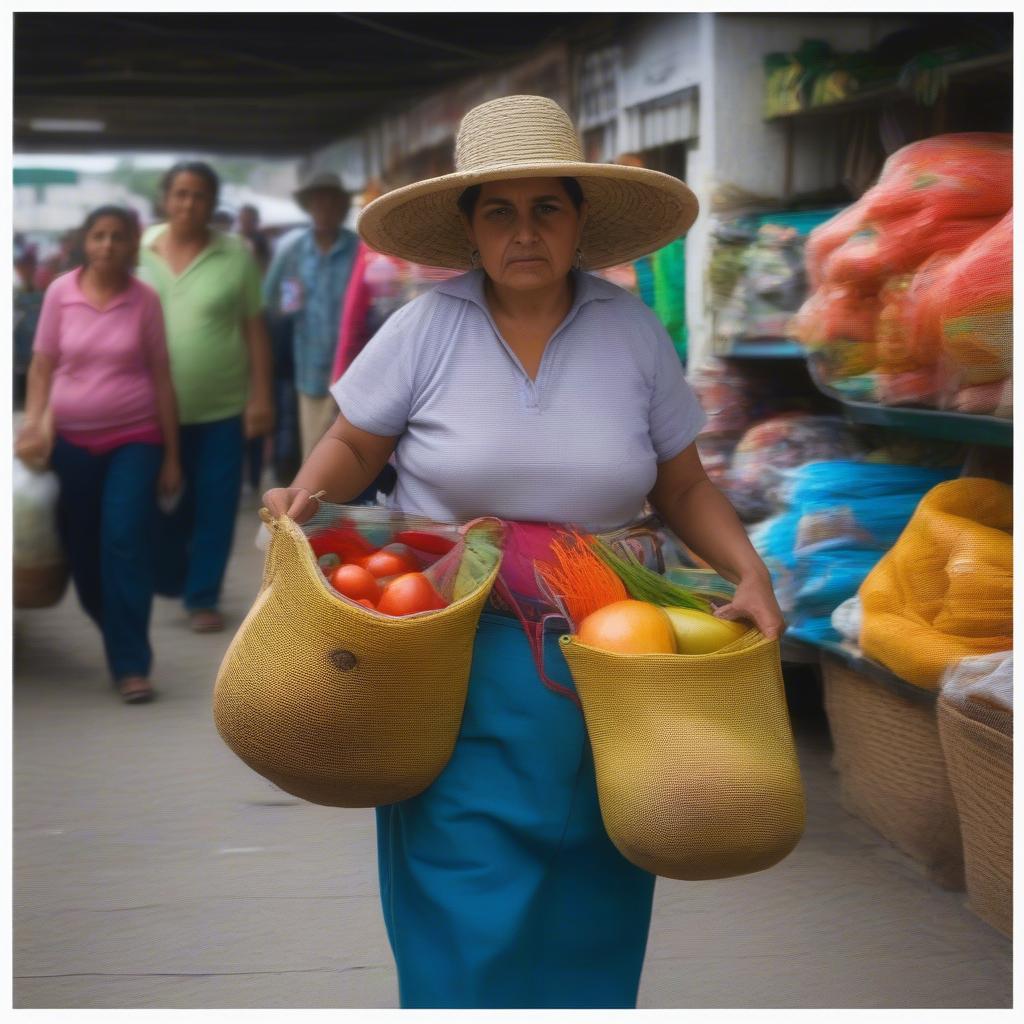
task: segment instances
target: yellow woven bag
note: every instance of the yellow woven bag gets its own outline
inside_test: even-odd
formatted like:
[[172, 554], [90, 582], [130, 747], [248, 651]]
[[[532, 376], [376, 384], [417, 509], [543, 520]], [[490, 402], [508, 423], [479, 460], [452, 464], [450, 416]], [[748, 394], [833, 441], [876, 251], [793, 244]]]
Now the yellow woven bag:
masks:
[[324, 580], [304, 533], [288, 516], [274, 520], [263, 517], [272, 533], [260, 593], [224, 657], [215, 683], [213, 705], [215, 724], [226, 744], [250, 767], [286, 791], [314, 803], [345, 807], [370, 807], [404, 800], [425, 790], [447, 764], [460, 728], [478, 619], [500, 567], [500, 553], [489, 574], [471, 593], [439, 611], [389, 619], [340, 598]]
[[600, 808], [608, 836], [627, 860], [652, 873], [686, 881], [721, 878], [763, 870], [783, 859], [797, 845], [805, 824], [805, 802], [783, 688], [778, 644], [752, 629], [727, 647], [709, 655], [624, 655], [591, 648], [569, 635], [560, 641], [580, 698], [593, 753]]

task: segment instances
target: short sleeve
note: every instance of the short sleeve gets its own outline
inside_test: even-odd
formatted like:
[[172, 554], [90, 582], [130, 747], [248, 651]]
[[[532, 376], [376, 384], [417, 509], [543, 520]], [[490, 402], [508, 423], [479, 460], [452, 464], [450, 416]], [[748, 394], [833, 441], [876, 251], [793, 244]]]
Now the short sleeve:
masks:
[[60, 348], [61, 305], [58, 294], [59, 288], [51, 285], [44, 294], [33, 343], [33, 350], [47, 356], [55, 362], [59, 360]]
[[166, 364], [169, 360], [166, 342], [166, 330], [162, 306], [158, 295], [147, 288], [144, 293], [144, 306], [142, 320], [142, 341], [146, 354], [147, 360], [150, 365]]
[[239, 257], [243, 259], [242, 293], [243, 317], [248, 318], [258, 315], [263, 308], [263, 292], [260, 271], [252, 255], [243, 248]]
[[358, 428], [380, 436], [396, 437], [405, 431], [415, 399], [416, 364], [424, 315], [423, 302], [433, 299], [428, 295], [412, 301], [394, 313], [374, 335], [330, 390], [345, 418]]
[[659, 324], [657, 329], [654, 386], [650, 409], [650, 434], [658, 462], [663, 463], [678, 455], [693, 442], [707, 421], [707, 417], [685, 377], [683, 367], [668, 335]]

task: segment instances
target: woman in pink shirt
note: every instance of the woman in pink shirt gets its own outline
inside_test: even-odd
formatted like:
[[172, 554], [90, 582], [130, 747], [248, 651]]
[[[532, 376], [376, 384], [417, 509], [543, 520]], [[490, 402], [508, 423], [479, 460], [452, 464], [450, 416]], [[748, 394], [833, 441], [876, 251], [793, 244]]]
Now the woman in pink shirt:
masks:
[[82, 227], [86, 265], [54, 279], [44, 298], [29, 368], [25, 418], [16, 440], [16, 454], [28, 463], [51, 464], [60, 481], [58, 523], [80, 603], [102, 632], [108, 665], [115, 686], [126, 703], [141, 703], [154, 697], [149, 677], [152, 656], [147, 633], [153, 593], [153, 543], [157, 494], [171, 500], [181, 489], [176, 402], [170, 374], [162, 310], [156, 292], [133, 276], [139, 234], [131, 212], [108, 205], [92, 212]]

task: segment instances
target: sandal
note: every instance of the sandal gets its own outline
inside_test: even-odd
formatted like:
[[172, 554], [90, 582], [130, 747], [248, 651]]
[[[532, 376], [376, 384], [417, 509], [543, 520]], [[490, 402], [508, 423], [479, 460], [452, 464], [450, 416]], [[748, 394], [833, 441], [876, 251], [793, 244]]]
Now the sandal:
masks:
[[190, 612], [190, 625], [192, 630], [197, 633], [209, 633], [222, 631], [224, 627], [224, 619], [216, 609], [198, 609]]
[[118, 691], [123, 701], [128, 704], [145, 703], [151, 701], [154, 696], [154, 691], [148, 679], [141, 676], [128, 676], [119, 681]]

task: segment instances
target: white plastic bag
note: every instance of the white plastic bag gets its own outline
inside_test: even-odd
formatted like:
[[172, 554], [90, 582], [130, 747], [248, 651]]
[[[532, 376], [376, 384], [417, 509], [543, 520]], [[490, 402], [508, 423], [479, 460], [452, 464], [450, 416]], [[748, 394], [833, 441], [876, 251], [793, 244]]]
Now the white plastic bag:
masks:
[[958, 702], [970, 698], [1012, 712], [1013, 708], [1013, 650], [984, 655], [967, 657], [947, 668], [940, 682], [942, 693]]
[[13, 526], [13, 603], [16, 608], [43, 608], [56, 604], [62, 597], [68, 581], [68, 570], [57, 527], [57, 501], [59, 490], [58, 480], [53, 472], [32, 470], [16, 458], [12, 470]]
[[15, 459], [12, 476], [13, 504], [13, 560], [16, 567], [27, 568], [47, 567], [65, 561], [57, 527], [56, 511], [59, 487], [56, 475], [51, 471], [37, 471], [29, 468], [19, 459]]
[[841, 603], [831, 614], [831, 623], [833, 627], [845, 640], [859, 644], [862, 619], [862, 608], [859, 596], [855, 595]]

